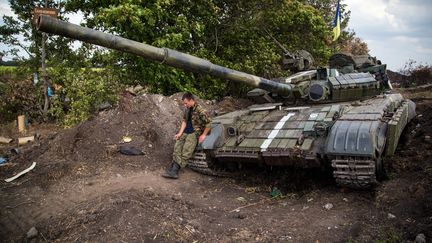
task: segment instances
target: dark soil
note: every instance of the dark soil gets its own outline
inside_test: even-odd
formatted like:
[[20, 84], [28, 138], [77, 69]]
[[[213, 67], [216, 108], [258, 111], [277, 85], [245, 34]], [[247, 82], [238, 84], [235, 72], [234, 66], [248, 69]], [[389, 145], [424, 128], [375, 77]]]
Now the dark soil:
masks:
[[[30, 166], [33, 161], [37, 163], [35, 169], [11, 183], [0, 181], [0, 240], [5, 241], [27, 241], [25, 234], [31, 227], [35, 226], [40, 233], [32, 241], [77, 242], [168, 242], [248, 242], [253, 241], [276, 242], [398, 242], [406, 240], [414, 240], [417, 234], [424, 233], [429, 240], [432, 236], [432, 159], [431, 141], [425, 136], [432, 136], [432, 102], [427, 99], [417, 101], [418, 115], [406, 129], [396, 155], [385, 160], [388, 177], [378, 188], [368, 191], [355, 191], [337, 187], [333, 181], [331, 171], [258, 168], [247, 171], [235, 178], [221, 178], [205, 176], [186, 169], [181, 172], [179, 180], [167, 180], [160, 176], [170, 161], [174, 142], [173, 137], [177, 130], [181, 113], [180, 94], [169, 97], [147, 94], [134, 97], [125, 93], [116, 109], [101, 112], [89, 120], [65, 131], [54, 127], [35, 126], [32, 131], [38, 131], [41, 135], [40, 141], [20, 147], [22, 154], [12, 155], [9, 150], [17, 145], [0, 145], [0, 154], [8, 154], [11, 160], [0, 168], [0, 177], [5, 179]], [[210, 113], [219, 114], [250, 105], [249, 101], [228, 98], [218, 103], [200, 100]], [[118, 151], [121, 145], [135, 146], [143, 151], [145, 155], [135, 156], [122, 155]], [[274, 191], [280, 190], [279, 197], [270, 198], [270, 192]], [[122, 141], [125, 136], [133, 139], [129, 144]], [[332, 204], [332, 209], [324, 209], [325, 204]], [[8, 136], [16, 138], [17, 134], [8, 132]]]

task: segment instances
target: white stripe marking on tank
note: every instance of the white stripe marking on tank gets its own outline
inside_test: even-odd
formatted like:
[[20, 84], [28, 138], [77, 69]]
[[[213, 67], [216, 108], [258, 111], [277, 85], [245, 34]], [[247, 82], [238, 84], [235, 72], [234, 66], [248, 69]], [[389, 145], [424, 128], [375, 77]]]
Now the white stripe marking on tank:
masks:
[[311, 113], [308, 120], [316, 120], [316, 118], [317, 118], [319, 114], [317, 113]]
[[264, 141], [260, 147], [261, 149], [261, 151], [266, 151], [269, 145], [270, 145], [274, 138], [276, 138], [277, 135], [284, 125], [289, 118], [295, 115], [295, 113], [288, 113], [287, 115], [281, 118], [281, 119], [276, 125], [270, 134], [269, 134], [267, 139], [265, 140]]
[[291, 76], [286, 78], [285, 81], [287, 83], [292, 83], [292, 80], [298, 77], [305, 75], [309, 75], [313, 74], [317, 72], [316, 70], [308, 70], [310, 71], [306, 71], [300, 72]]

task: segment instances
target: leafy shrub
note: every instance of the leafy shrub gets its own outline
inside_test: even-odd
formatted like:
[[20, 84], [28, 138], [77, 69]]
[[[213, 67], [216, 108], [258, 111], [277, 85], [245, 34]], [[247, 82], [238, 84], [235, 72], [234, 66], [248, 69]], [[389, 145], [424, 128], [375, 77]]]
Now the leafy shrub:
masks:
[[82, 69], [58, 68], [51, 71], [50, 77], [51, 77], [53, 83], [62, 86], [55, 93], [51, 100], [51, 107], [49, 111], [50, 115], [56, 119], [61, 124], [66, 127], [69, 127], [87, 119], [91, 113], [97, 111], [98, 107], [104, 102], [115, 103], [117, 99], [116, 95], [119, 89], [119, 83], [116, 76], [108, 69], [92, 69], [90, 68]]
[[16, 76], [17, 74], [17, 69], [19, 69], [15, 66], [0, 66], [0, 77], [9, 76]]
[[432, 67], [431, 65], [423, 64], [419, 64], [415, 61], [413, 60], [409, 60], [405, 65], [399, 72], [403, 75], [403, 78], [401, 78], [400, 82], [403, 87], [422, 85], [430, 83], [432, 83]]
[[16, 119], [17, 115], [25, 114], [29, 118], [32, 120], [40, 120], [41, 116], [40, 106], [41, 100], [40, 86], [36, 86], [33, 84], [31, 71], [25, 68], [11, 67], [0, 67], [0, 122], [7, 122]]

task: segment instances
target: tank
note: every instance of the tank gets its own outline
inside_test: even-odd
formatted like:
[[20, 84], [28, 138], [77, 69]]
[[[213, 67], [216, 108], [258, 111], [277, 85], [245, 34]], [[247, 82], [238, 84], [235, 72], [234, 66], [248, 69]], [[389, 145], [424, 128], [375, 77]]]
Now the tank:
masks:
[[46, 16], [40, 16], [37, 22], [38, 30], [102, 46], [120, 51], [134, 54], [159, 63], [189, 71], [208, 74], [223, 79], [246, 84], [254, 88], [247, 95], [255, 104], [245, 109], [219, 115], [213, 118], [211, 132], [200, 145], [188, 165], [191, 169], [209, 175], [226, 175], [230, 170], [253, 164], [267, 166], [305, 168], [322, 167], [332, 169], [335, 180], [338, 185], [354, 188], [370, 188], [378, 184], [384, 175], [384, 163], [391, 163], [387, 158], [394, 154], [402, 132], [407, 124], [415, 115], [415, 103], [392, 91], [386, 73], [386, 65], [369, 56], [352, 56], [344, 54], [336, 54], [330, 58], [329, 67], [312, 69], [312, 56], [304, 51], [285, 54], [283, 58], [287, 68], [300, 71], [288, 77], [281, 77], [271, 80], [217, 65], [197, 57], [166, 48], [159, 48], [69, 23]]

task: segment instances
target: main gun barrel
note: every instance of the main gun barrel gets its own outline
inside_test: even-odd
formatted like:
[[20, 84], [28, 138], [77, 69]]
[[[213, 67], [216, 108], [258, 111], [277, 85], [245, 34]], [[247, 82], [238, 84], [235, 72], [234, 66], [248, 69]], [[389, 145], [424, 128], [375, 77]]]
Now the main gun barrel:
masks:
[[207, 60], [167, 48], [160, 48], [149, 45], [106, 33], [66, 22], [47, 16], [42, 15], [38, 17], [37, 25], [37, 29], [44, 32], [58, 35], [94, 44], [108, 48], [137, 55], [156, 62], [166, 65], [189, 71], [208, 74], [220, 78], [242, 83], [269, 91], [287, 97], [292, 95], [292, 86], [289, 84], [284, 84], [246, 73], [238, 71], [214, 64]]

